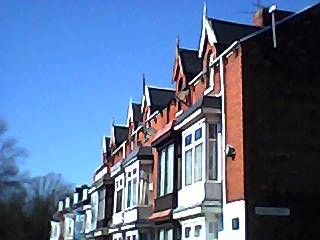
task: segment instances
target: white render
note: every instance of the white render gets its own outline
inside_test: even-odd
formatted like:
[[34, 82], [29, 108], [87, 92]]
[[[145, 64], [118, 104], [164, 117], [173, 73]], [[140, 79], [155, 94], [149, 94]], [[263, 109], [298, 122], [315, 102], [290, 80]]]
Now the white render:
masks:
[[[112, 219], [112, 223], [115, 225], [118, 225], [123, 223], [123, 216], [124, 206], [123, 208], [124, 202], [124, 197], [125, 193], [124, 184], [124, 173], [121, 174], [115, 178], [114, 182], [115, 182], [114, 200], [114, 211]], [[122, 197], [122, 209], [120, 212], [116, 212], [117, 204], [117, 191], [121, 190], [121, 189], [123, 190]], [[117, 185], [118, 182], [118, 187]], [[120, 183], [121, 181], [121, 185]]]
[[[219, 232], [219, 240], [230, 240], [234, 239], [241, 240], [245, 240], [245, 201], [243, 200], [225, 204], [223, 208], [223, 217], [224, 221], [223, 231]], [[237, 230], [233, 230], [232, 227], [232, 219], [234, 219], [235, 218], [239, 218], [239, 229]]]
[[61, 227], [60, 222], [53, 221], [49, 222], [51, 223], [51, 231], [50, 240], [59, 240], [59, 237], [61, 233]]
[[74, 223], [73, 214], [67, 213], [66, 215], [65, 213], [64, 228], [64, 239], [67, 240], [73, 240], [74, 236]]

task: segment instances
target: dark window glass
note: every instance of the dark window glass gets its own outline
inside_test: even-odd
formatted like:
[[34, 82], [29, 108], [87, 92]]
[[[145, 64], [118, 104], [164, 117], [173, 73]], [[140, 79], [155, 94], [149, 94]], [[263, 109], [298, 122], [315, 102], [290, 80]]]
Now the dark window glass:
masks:
[[195, 237], [199, 237], [201, 234], [201, 230], [202, 226], [201, 225], [197, 225], [196, 227], [195, 225], [194, 236]]
[[123, 190], [122, 189], [118, 191], [117, 192], [117, 199], [116, 212], [120, 212], [122, 209], [122, 194]]
[[127, 207], [130, 207], [131, 203], [131, 181], [132, 183], [131, 179], [129, 182], [128, 180], [128, 185], [127, 200]]
[[186, 146], [190, 145], [192, 141], [192, 137], [191, 134], [185, 137], [185, 146]]
[[238, 230], [239, 228], [239, 218], [233, 218], [232, 221], [232, 230]]
[[216, 136], [216, 125], [214, 124], [209, 124], [209, 138], [214, 138], [215, 140]]
[[191, 229], [190, 227], [186, 227], [185, 230], [185, 238], [189, 238], [190, 237], [190, 233]]
[[195, 138], [194, 136], [195, 140], [195, 141], [201, 138], [202, 136], [202, 128], [200, 128], [196, 130], [195, 133]]

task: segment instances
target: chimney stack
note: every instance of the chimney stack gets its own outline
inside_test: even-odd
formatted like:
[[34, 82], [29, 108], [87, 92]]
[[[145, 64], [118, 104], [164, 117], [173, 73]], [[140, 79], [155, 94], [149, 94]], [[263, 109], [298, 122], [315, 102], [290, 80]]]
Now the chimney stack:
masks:
[[[260, 8], [255, 14], [253, 20], [255, 26], [260, 27], [265, 27], [271, 25], [272, 21], [272, 17], [268, 10], [268, 8]], [[277, 8], [274, 12], [275, 16], [275, 20], [276, 22], [288, 16], [293, 14], [293, 12], [282, 10], [278, 10]]]

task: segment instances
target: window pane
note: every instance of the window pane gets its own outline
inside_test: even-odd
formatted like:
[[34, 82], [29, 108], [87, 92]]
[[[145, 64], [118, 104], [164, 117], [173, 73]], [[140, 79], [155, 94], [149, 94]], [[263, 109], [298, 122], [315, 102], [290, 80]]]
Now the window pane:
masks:
[[186, 227], [185, 230], [185, 238], [189, 238], [190, 237], [190, 233], [191, 229], [190, 227]]
[[123, 190], [122, 189], [118, 191], [117, 194], [116, 212], [120, 212], [122, 209], [122, 192]]
[[216, 141], [214, 140], [209, 140], [209, 160], [208, 158], [209, 164], [209, 180], [216, 180], [217, 178], [217, 151]]
[[194, 180], [195, 182], [203, 180], [202, 179], [202, 144], [200, 144], [195, 147], [195, 158], [194, 165], [195, 163], [194, 172]]
[[189, 185], [192, 184], [192, 151], [191, 149], [189, 150], [185, 153], [185, 185]]
[[169, 229], [168, 231], [167, 229], [167, 236], [166, 240], [173, 240], [173, 229]]
[[216, 138], [216, 125], [214, 124], [209, 124], [209, 138], [217, 139]]
[[194, 237], [199, 237], [201, 234], [201, 225], [197, 225], [196, 227], [195, 225]]
[[132, 206], [136, 206], [137, 202], [137, 178], [135, 177], [132, 181]]
[[127, 188], [128, 186], [127, 191], [127, 207], [130, 207], [131, 205], [131, 186], [132, 188], [131, 183], [133, 181], [129, 180], [131, 181], [128, 181], [128, 185]]
[[172, 193], [173, 189], [173, 177], [174, 159], [174, 146], [173, 144], [169, 146], [167, 151], [167, 161], [166, 178], [166, 189], [165, 193], [168, 194], [168, 193]]
[[99, 198], [98, 213], [98, 220], [104, 219], [105, 213], [105, 196], [106, 190], [104, 189], [99, 192]]
[[195, 138], [194, 136], [195, 140], [195, 141], [201, 138], [202, 136], [202, 128], [200, 128], [196, 130], [195, 133]]
[[190, 145], [192, 141], [192, 137], [190, 133], [189, 135], [185, 137], [185, 146], [186, 146]]
[[166, 153], [165, 149], [161, 152], [160, 167], [160, 187], [159, 185], [160, 189], [159, 194], [161, 196], [163, 196], [165, 192], [165, 163]]
[[165, 240], [164, 237], [164, 230], [162, 229], [160, 230], [159, 231], [159, 237], [158, 235], [159, 240]]

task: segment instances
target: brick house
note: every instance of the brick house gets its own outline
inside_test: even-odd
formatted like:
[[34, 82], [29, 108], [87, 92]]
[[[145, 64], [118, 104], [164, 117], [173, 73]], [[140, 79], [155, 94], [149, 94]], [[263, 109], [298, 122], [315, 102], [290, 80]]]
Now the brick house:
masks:
[[[315, 120], [318, 116], [317, 105], [320, 101], [319, 87], [320, 83], [318, 54], [320, 3], [296, 13], [273, 9], [260, 9], [254, 17], [254, 26], [208, 18], [204, 7], [199, 45], [197, 50], [182, 48], [177, 40], [172, 77], [174, 89], [159, 88], [146, 85], [143, 78], [143, 95], [140, 103], [129, 102], [126, 126], [113, 125], [109, 144], [104, 143], [104, 166], [95, 173], [95, 183], [103, 176], [108, 176], [108, 184], [104, 187], [106, 192], [110, 192], [108, 203], [100, 215], [108, 215], [102, 225], [105, 237], [100, 239], [129, 240], [217, 239], [221, 240], [242, 239], [287, 239], [316, 238], [318, 217], [319, 183], [316, 173], [320, 170], [320, 165], [317, 161], [317, 146], [318, 128]], [[92, 189], [98, 189], [94, 182]], [[271, 24], [273, 16], [276, 24]]]

